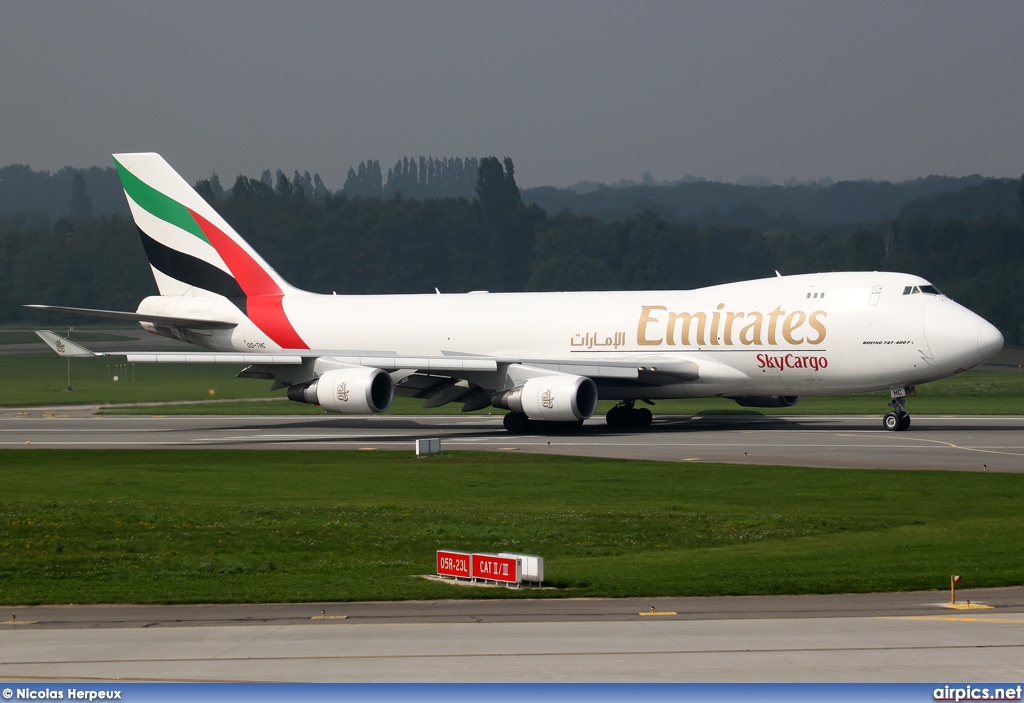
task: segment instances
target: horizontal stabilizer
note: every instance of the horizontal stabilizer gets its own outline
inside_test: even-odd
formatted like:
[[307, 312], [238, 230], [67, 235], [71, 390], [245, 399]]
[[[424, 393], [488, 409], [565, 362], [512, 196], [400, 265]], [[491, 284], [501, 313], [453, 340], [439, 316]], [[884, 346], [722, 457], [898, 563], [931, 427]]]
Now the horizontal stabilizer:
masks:
[[194, 329], [229, 329], [237, 326], [237, 322], [228, 320], [190, 318], [129, 312], [46, 305], [30, 304], [23, 307], [52, 311], [141, 322], [146, 322], [183, 327]]
[[299, 365], [303, 363], [303, 356], [298, 354], [241, 353], [235, 352], [148, 352], [126, 351], [95, 352], [88, 349], [48, 330], [37, 330], [36, 334], [52, 349], [60, 356], [71, 357], [125, 357], [128, 363], [171, 363], [194, 364], [232, 364]]

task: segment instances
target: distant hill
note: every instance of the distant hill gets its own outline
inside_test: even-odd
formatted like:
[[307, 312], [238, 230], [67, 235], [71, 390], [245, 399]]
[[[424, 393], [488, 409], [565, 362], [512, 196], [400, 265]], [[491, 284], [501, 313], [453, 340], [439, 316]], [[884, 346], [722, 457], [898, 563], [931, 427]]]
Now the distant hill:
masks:
[[995, 218], [1015, 218], [1018, 199], [1018, 179], [988, 179], [979, 184], [967, 186], [954, 191], [935, 194], [916, 199], [903, 207], [899, 214], [901, 220], [916, 218], [935, 220], [945, 220], [949, 219], [972, 220]]
[[[688, 182], [668, 186], [644, 185], [624, 187], [603, 187], [577, 194], [574, 190], [545, 187], [523, 190], [524, 201], [536, 204], [552, 215], [562, 211], [609, 220], [625, 219], [641, 212], [651, 211], [668, 220], [703, 225], [719, 223], [767, 227], [776, 222], [793, 221], [819, 225], [842, 225], [874, 222], [895, 217], [912, 202], [986, 184], [986, 179], [980, 176], [958, 177], [931, 176], [899, 183], [880, 181], [841, 181], [830, 185], [748, 186], [707, 181]], [[1005, 205], [999, 200], [1000, 212]]]

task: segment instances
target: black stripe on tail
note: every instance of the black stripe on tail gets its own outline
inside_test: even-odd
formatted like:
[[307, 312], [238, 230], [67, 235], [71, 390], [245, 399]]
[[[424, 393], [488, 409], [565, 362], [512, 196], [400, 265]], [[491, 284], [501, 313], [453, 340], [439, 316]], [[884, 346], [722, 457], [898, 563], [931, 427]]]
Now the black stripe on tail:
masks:
[[246, 310], [246, 295], [234, 277], [215, 266], [203, 260], [170, 248], [156, 241], [139, 228], [139, 233], [148, 258], [152, 266], [165, 275], [189, 285], [226, 297], [245, 314]]

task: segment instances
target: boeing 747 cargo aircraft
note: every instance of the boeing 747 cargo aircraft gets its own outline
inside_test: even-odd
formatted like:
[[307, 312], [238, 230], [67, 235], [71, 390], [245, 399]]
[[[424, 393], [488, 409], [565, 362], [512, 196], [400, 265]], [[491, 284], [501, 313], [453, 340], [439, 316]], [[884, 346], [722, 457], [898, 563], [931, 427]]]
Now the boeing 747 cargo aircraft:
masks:
[[[134, 313], [42, 305], [30, 307], [137, 321], [147, 331], [197, 345], [197, 352], [107, 353], [131, 362], [220, 363], [242, 366], [239, 377], [270, 379], [294, 401], [315, 404], [332, 413], [379, 413], [388, 409], [395, 394], [423, 399], [426, 408], [461, 402], [463, 412], [491, 407], [507, 409], [503, 426], [512, 433], [581, 423], [594, 414], [599, 400], [621, 401], [605, 415], [609, 427], [641, 428], [651, 424], [652, 412], [636, 403], [673, 398], [726, 397], [748, 407], [792, 406], [803, 396], [889, 391], [892, 399], [882, 421], [886, 430], [907, 430], [911, 419], [904, 402], [917, 386], [962, 372], [992, 357], [1002, 347], [1003, 337], [993, 325], [956, 303], [919, 276], [881, 272], [845, 272], [782, 276], [695, 289], [617, 292], [424, 294], [420, 295], [320, 295], [289, 286], [157, 153], [118, 154], [113, 157], [160, 294], [143, 299]], [[38, 333], [61, 356], [100, 356], [49, 331]]]

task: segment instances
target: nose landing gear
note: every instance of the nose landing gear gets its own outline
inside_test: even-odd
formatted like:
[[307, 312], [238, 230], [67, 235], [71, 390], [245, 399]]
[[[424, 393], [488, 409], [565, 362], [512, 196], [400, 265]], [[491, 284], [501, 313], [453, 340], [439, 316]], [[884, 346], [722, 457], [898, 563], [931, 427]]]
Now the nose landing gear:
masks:
[[911, 417], [905, 405], [906, 398], [915, 394], [915, 387], [905, 387], [891, 390], [890, 393], [892, 399], [888, 405], [894, 409], [883, 416], [883, 426], [886, 430], [893, 431], [904, 431], [910, 428], [911, 422]]

